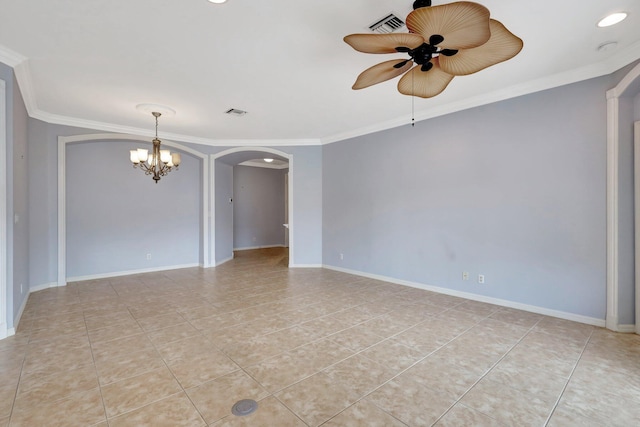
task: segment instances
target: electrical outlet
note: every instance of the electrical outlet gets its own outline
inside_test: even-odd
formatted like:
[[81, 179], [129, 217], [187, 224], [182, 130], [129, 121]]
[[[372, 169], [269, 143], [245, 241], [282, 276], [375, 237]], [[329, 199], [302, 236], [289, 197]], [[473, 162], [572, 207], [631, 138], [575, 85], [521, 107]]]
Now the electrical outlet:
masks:
[[340, 260], [344, 260], [344, 254], [342, 253], [340, 253]]
[[485, 276], [481, 274], [479, 275], [478, 276], [478, 283], [480, 284], [484, 284], [485, 282]]
[[152, 256], [149, 252], [147, 255], [146, 253], [146, 258], [147, 260], [151, 260]]
[[463, 272], [462, 275], [462, 279], [465, 280], [469, 280], [469, 272]]

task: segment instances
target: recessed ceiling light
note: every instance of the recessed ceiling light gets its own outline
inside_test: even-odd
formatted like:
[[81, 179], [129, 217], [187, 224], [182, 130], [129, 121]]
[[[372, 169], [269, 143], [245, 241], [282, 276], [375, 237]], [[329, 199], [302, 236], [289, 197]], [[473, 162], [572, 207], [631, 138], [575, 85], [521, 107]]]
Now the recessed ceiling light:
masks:
[[606, 27], [614, 25], [624, 20], [628, 15], [627, 13], [623, 12], [617, 12], [619, 13], [614, 13], [607, 16], [598, 22], [597, 26], [600, 27]]
[[226, 2], [226, 0], [207, 0], [212, 3], [221, 4]]
[[268, 163], [270, 163], [274, 161], [274, 159], [272, 158], [264, 158], [263, 160]]

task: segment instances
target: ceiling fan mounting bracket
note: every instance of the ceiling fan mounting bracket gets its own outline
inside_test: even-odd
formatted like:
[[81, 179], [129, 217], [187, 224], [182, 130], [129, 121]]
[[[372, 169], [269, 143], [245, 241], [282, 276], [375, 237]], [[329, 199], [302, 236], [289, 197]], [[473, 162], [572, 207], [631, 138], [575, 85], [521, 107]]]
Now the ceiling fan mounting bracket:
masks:
[[430, 0], [415, 0], [413, 4], [413, 8], [414, 10], [425, 7], [429, 7], [432, 6], [432, 1]]

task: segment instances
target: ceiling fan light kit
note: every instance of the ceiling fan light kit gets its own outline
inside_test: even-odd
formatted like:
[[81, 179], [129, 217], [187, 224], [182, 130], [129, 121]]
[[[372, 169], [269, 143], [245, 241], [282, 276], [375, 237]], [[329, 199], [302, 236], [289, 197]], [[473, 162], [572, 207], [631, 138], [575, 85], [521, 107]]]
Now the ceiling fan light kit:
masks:
[[389, 80], [402, 75], [398, 83], [398, 91], [403, 94], [425, 98], [433, 97], [441, 93], [455, 77], [469, 75], [514, 57], [520, 52], [523, 46], [523, 41], [512, 33], [500, 22], [490, 18], [489, 9], [477, 3], [462, 1], [431, 7], [431, 0], [418, 0], [413, 3], [414, 10], [407, 16], [406, 23], [409, 33], [371, 34], [352, 34], [345, 37], [344, 41], [359, 52], [374, 54], [407, 54], [409, 58], [394, 59], [372, 66], [360, 74], [352, 88], [358, 90]]

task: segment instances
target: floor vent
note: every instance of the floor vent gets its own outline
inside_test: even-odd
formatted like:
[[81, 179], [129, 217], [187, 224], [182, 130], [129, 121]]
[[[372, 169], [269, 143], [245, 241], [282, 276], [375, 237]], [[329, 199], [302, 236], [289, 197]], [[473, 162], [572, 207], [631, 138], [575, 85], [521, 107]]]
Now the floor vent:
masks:
[[225, 113], [230, 115], [241, 116], [247, 114], [247, 111], [242, 110], [233, 108], [230, 109], [225, 112]]
[[382, 34], [391, 33], [397, 31], [401, 29], [405, 26], [405, 22], [392, 13], [391, 13], [381, 19], [380, 19], [373, 24], [368, 27], [373, 32]]

